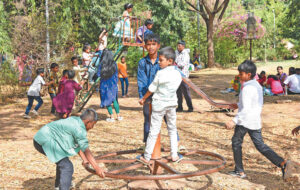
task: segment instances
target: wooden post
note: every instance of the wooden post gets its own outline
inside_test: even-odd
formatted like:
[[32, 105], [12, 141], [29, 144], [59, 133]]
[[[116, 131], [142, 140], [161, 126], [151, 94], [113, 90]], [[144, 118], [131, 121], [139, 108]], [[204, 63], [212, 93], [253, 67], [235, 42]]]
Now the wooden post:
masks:
[[250, 39], [250, 61], [252, 61], [252, 39]]

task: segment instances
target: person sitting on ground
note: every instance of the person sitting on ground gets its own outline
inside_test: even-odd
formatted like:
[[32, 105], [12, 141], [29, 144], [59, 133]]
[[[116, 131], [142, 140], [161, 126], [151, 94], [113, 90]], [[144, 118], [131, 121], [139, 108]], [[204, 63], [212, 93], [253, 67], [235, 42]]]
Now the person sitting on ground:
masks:
[[288, 76], [284, 82], [286, 91], [285, 91], [287, 96], [287, 94], [300, 94], [300, 68], [296, 68], [296, 73]]
[[262, 88], [258, 82], [254, 78], [256, 74], [256, 66], [251, 60], [247, 60], [238, 66], [239, 75], [241, 82], [244, 82], [239, 97], [239, 104], [234, 103], [229, 106], [234, 110], [238, 108], [238, 112], [234, 119], [226, 123], [226, 128], [231, 129], [235, 128], [234, 134], [232, 138], [232, 146], [233, 154], [235, 165], [234, 171], [228, 173], [231, 175], [241, 178], [247, 178], [243, 167], [242, 156], [242, 145], [244, 137], [248, 132], [257, 150], [262, 154], [275, 165], [282, 169], [283, 179], [289, 171], [288, 170], [288, 166], [291, 162], [289, 160], [285, 160], [277, 154], [268, 146], [263, 142], [261, 131], [261, 114], [263, 103], [263, 95]]
[[121, 121], [124, 118], [120, 116], [120, 110], [119, 105], [117, 100], [118, 92], [118, 73], [117, 64], [115, 63], [113, 55], [111, 51], [107, 49], [105, 49], [102, 54], [101, 59], [97, 72], [97, 76], [100, 77], [100, 96], [101, 102], [100, 107], [106, 107], [110, 116], [105, 120], [108, 122], [114, 122], [112, 106], [111, 105], [113, 104], [117, 117], [117, 120]]
[[48, 86], [54, 83], [54, 81], [51, 81], [47, 83], [46, 84], [43, 78], [44, 76], [44, 68], [38, 68], [36, 71], [37, 76], [33, 82], [30, 86], [27, 93], [28, 100], [28, 104], [26, 108], [26, 110], [24, 116], [25, 119], [30, 119], [29, 113], [32, 107], [34, 99], [35, 100], [39, 103], [35, 106], [35, 107], [32, 113], [37, 116], [39, 108], [42, 106], [43, 102], [43, 101], [40, 95], [41, 87], [44, 86]]
[[92, 154], [89, 148], [89, 143], [87, 137], [87, 132], [94, 127], [98, 119], [97, 113], [92, 109], [87, 109], [82, 113], [80, 117], [71, 116], [70, 118], [58, 120], [47, 124], [40, 129], [35, 135], [33, 139], [33, 144], [36, 150], [47, 157], [50, 161], [56, 164], [56, 170], [55, 189], [65, 190], [69, 190], [71, 185], [72, 180], [72, 176], [74, 171], [72, 162], [69, 159], [70, 156], [74, 156], [78, 153], [82, 160], [83, 160], [82, 165], [88, 168], [90, 163], [95, 170], [97, 175], [103, 178], [105, 177], [104, 171], [99, 167]]
[[75, 91], [79, 92], [82, 88], [81, 85], [77, 83], [73, 80], [75, 76], [75, 72], [73, 70], [69, 70], [68, 73], [68, 79], [63, 81], [62, 84], [64, 85], [64, 89], [63, 92], [58, 95], [53, 99], [53, 103], [56, 109], [57, 113], [59, 113], [60, 117], [65, 118], [69, 117], [69, 116], [72, 111], [75, 99]]
[[[126, 57], [124, 56], [121, 57], [121, 62], [119, 63], [118, 64], [119, 79], [121, 83], [122, 93], [122, 97], [128, 97], [128, 85], [129, 87], [128, 79], [127, 68], [126, 61]], [[126, 87], [124, 86], [126, 85]], [[124, 84], [125, 82], [125, 85]]]
[[63, 71], [62, 76], [60, 81], [59, 84], [58, 90], [58, 94], [62, 93], [64, 90], [64, 82], [62, 82], [68, 79], [68, 70], [66, 69], [64, 70]]
[[287, 74], [283, 72], [283, 67], [282, 66], [278, 66], [277, 69], [277, 76], [279, 79], [281, 83], [282, 87], [284, 87], [284, 82], [287, 76]]
[[276, 95], [283, 95], [284, 93], [283, 89], [279, 80], [277, 77], [278, 76], [273, 75], [269, 75], [268, 78], [266, 85], [266, 88], [264, 88], [264, 94], [271, 96]]
[[295, 74], [296, 74], [296, 70], [295, 67], [289, 67], [289, 76]]
[[151, 30], [153, 26], [154, 22], [150, 19], [148, 19], [145, 21], [145, 25], [138, 28], [136, 35], [137, 39], [136, 40], [137, 43], [142, 43], [145, 41], [142, 39], [146, 39], [146, 36], [153, 33]]
[[261, 71], [260, 75], [259, 73], [259, 77], [258, 81], [261, 86], [265, 86], [264, 85], [267, 80], [265, 71]]
[[171, 145], [171, 158], [173, 162], [178, 162], [183, 158], [182, 155], [178, 154], [178, 143], [177, 136], [176, 119], [176, 115], [177, 97], [176, 92], [182, 81], [181, 73], [176, 69], [174, 65], [175, 55], [175, 51], [170, 47], [164, 47], [159, 52], [159, 65], [161, 69], [157, 72], [153, 81], [149, 87], [147, 93], [138, 101], [142, 105], [146, 102], [147, 98], [153, 94], [151, 121], [150, 132], [147, 141], [144, 155], [138, 156], [137, 160], [142, 162], [148, 165], [151, 158], [158, 135], [159, 135], [163, 117], [166, 116], [168, 132], [170, 137]]

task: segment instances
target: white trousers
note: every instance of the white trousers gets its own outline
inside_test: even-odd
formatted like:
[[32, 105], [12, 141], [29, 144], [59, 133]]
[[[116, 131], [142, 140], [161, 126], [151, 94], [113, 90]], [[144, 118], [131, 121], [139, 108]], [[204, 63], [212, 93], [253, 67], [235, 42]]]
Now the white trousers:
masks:
[[178, 156], [178, 152], [177, 154], [178, 148], [177, 132], [176, 121], [176, 107], [171, 106], [173, 107], [168, 107], [163, 109], [163, 110], [158, 112], [154, 111], [152, 111], [151, 118], [151, 122], [149, 135], [147, 139], [145, 151], [144, 155], [145, 159], [149, 161], [153, 152], [156, 141], [161, 128], [163, 117], [166, 116], [168, 133], [170, 137], [171, 151], [171, 156], [174, 158]]

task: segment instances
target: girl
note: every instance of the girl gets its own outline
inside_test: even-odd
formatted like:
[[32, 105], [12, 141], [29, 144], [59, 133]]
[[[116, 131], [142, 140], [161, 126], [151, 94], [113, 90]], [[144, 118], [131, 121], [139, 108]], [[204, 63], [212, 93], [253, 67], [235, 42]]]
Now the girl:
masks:
[[281, 85], [280, 80], [276, 77], [278, 76], [273, 75], [269, 75], [268, 78], [266, 86], [268, 88], [264, 88], [264, 94], [271, 96], [276, 95], [282, 95], [283, 93], [283, 89]]
[[259, 73], [259, 77], [258, 81], [261, 86], [264, 86], [264, 84], [266, 81], [266, 75], [265, 71], [261, 71], [260, 75]]
[[117, 101], [118, 86], [117, 85], [118, 81], [118, 77], [117, 66], [113, 58], [113, 56], [112, 52], [106, 49], [105, 49], [102, 54], [101, 59], [101, 64], [99, 65], [97, 73], [98, 77], [101, 77], [100, 82], [100, 93], [101, 103], [100, 107], [106, 107], [109, 113], [110, 117], [105, 120], [109, 122], [114, 122], [115, 120], [113, 117], [113, 113], [111, 104], [113, 103], [115, 111], [117, 115], [117, 120], [120, 120], [124, 119], [120, 116], [119, 112], [120, 113], [119, 105]]
[[73, 70], [69, 70], [68, 73], [68, 79], [61, 82], [63, 83], [60, 84], [64, 85], [64, 89], [62, 93], [58, 94], [53, 100], [53, 103], [56, 109], [57, 113], [59, 113], [62, 118], [68, 118], [72, 110], [75, 98], [75, 91], [79, 91], [82, 89], [81, 85], [77, 83], [73, 80], [75, 76], [75, 72]]
[[[118, 68], [119, 78], [121, 83], [122, 91], [122, 97], [128, 97], [128, 84], [129, 86], [128, 80], [127, 69], [126, 60], [125, 56], [123, 56], [121, 57], [121, 61], [122, 62], [118, 63]], [[126, 85], [126, 90], [124, 93], [124, 81]]]
[[281, 83], [282, 87], [284, 87], [284, 82], [287, 76], [287, 74], [283, 72], [283, 67], [282, 66], [278, 66], [277, 69], [277, 76], [279, 79]]
[[127, 2], [124, 6], [124, 10], [125, 9], [122, 15], [122, 20], [116, 24], [116, 26], [114, 30], [113, 36], [120, 37], [120, 36], [122, 37], [124, 36], [126, 41], [130, 41], [130, 39], [134, 37], [133, 33], [130, 26], [131, 25], [130, 18], [130, 13], [132, 12], [133, 6], [132, 4], [128, 3]]

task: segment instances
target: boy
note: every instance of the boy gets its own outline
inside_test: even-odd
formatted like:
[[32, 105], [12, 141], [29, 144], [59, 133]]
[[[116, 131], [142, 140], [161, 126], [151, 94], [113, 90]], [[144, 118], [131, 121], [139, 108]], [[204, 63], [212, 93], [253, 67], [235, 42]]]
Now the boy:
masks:
[[159, 65], [161, 69], [157, 73], [153, 81], [149, 87], [147, 93], [138, 101], [143, 106], [145, 102], [154, 92], [152, 105], [151, 124], [149, 136], [147, 140], [144, 156], [141, 156], [136, 159], [142, 162], [148, 164], [151, 158], [156, 141], [160, 130], [163, 117], [166, 116], [168, 130], [171, 142], [171, 157], [172, 161], [177, 162], [182, 159], [182, 155], [177, 153], [178, 149], [177, 133], [176, 122], [176, 115], [177, 97], [176, 92], [182, 80], [181, 73], [176, 69], [174, 65], [175, 55], [175, 51], [170, 47], [166, 47], [161, 49], [159, 53]]
[[78, 84], [82, 79], [82, 77], [81, 76], [85, 73], [83, 72], [88, 70], [88, 68], [81, 68], [78, 64], [78, 58], [74, 56], [71, 59], [72, 65], [73, 63], [73, 68], [71, 68], [75, 71], [75, 75], [74, 82], [75, 80]]
[[[188, 79], [189, 75], [189, 68], [190, 58], [189, 54], [190, 50], [185, 48], [186, 43], [183, 41], [179, 41], [177, 45], [176, 56], [176, 61], [175, 59], [176, 64], [178, 67], [182, 72], [187, 79]], [[177, 91], [178, 105], [177, 112], [181, 112], [183, 111], [183, 107], [182, 106], [183, 100], [182, 95], [184, 95], [188, 108], [188, 112], [193, 112], [193, 108], [192, 101], [190, 93], [189, 86], [185, 83], [183, 81]]]
[[[149, 85], [152, 83], [157, 72], [160, 68], [159, 69], [158, 58], [158, 51], [160, 47], [160, 37], [155, 34], [149, 34], [145, 40], [145, 48], [148, 52], [148, 55], [140, 60], [138, 63], [138, 68], [137, 79], [139, 98], [141, 98], [145, 95], [148, 90]], [[144, 135], [143, 142], [146, 142], [149, 133], [150, 127], [150, 116], [151, 112], [150, 108], [151, 106], [152, 96], [150, 96], [150, 97], [146, 99], [144, 105], [143, 103], [144, 125]]]
[[105, 177], [103, 170], [98, 166], [89, 148], [87, 136], [87, 131], [93, 128], [96, 123], [98, 119], [97, 113], [92, 109], [87, 109], [82, 113], [80, 117], [73, 116], [66, 119], [59, 120], [49, 123], [44, 126], [38, 131], [34, 137], [33, 142], [35, 149], [41, 153], [48, 157], [48, 159], [56, 164], [56, 172], [55, 189], [65, 190], [69, 190], [71, 185], [72, 176], [74, 171], [72, 162], [70, 161], [68, 157], [78, 154], [83, 159], [82, 165], [87, 168], [90, 163], [96, 171], [96, 174], [101, 177]]
[[43, 102], [42, 98], [40, 96], [40, 92], [42, 85], [47, 86], [53, 83], [53, 81], [49, 82], [50, 83], [45, 83], [44, 78], [43, 80], [44, 74], [44, 70], [43, 68], [39, 68], [36, 70], [37, 76], [34, 81], [30, 86], [27, 93], [28, 100], [28, 104], [26, 108], [26, 110], [24, 116], [25, 119], [30, 119], [29, 113], [33, 104], [33, 100], [35, 99], [38, 103], [32, 112], [34, 115], [38, 115], [38, 109], [42, 106]]
[[153, 26], [154, 22], [150, 19], [148, 19], [145, 21], [145, 25], [138, 28], [137, 32], [136, 36], [137, 34], [137, 40], [136, 38], [137, 43], [143, 43], [143, 36], [144, 34], [144, 39], [148, 38], [147, 37], [147, 35], [152, 34], [154, 33], [151, 30]]
[[[53, 98], [56, 97], [57, 93], [56, 89], [58, 86], [59, 82], [58, 78], [57, 73], [59, 69], [59, 67], [57, 63], [52, 63], [50, 67], [51, 70], [49, 78], [49, 81], [53, 81], [53, 83], [52, 84], [48, 86], [48, 92], [50, 96], [51, 100], [52, 101], [53, 101]], [[53, 114], [55, 114], [55, 110], [56, 111], [54, 106], [52, 102], [51, 112]]]
[[279, 156], [270, 148], [263, 142], [261, 131], [261, 114], [263, 103], [263, 95], [262, 88], [259, 83], [255, 80], [256, 70], [256, 65], [251, 61], [247, 60], [238, 66], [239, 75], [241, 83], [243, 83], [239, 96], [239, 104], [231, 104], [231, 109], [239, 109], [237, 115], [233, 120], [226, 123], [226, 129], [232, 129], [235, 125], [235, 130], [234, 134], [232, 138], [232, 145], [233, 153], [235, 164], [235, 170], [229, 173], [230, 175], [242, 178], [246, 178], [244, 171], [242, 160], [242, 145], [244, 136], [245, 136], [247, 132], [250, 136], [257, 150], [265, 156], [269, 160], [274, 164], [282, 169], [284, 179], [287, 172], [287, 166], [290, 162], [285, 160]]

